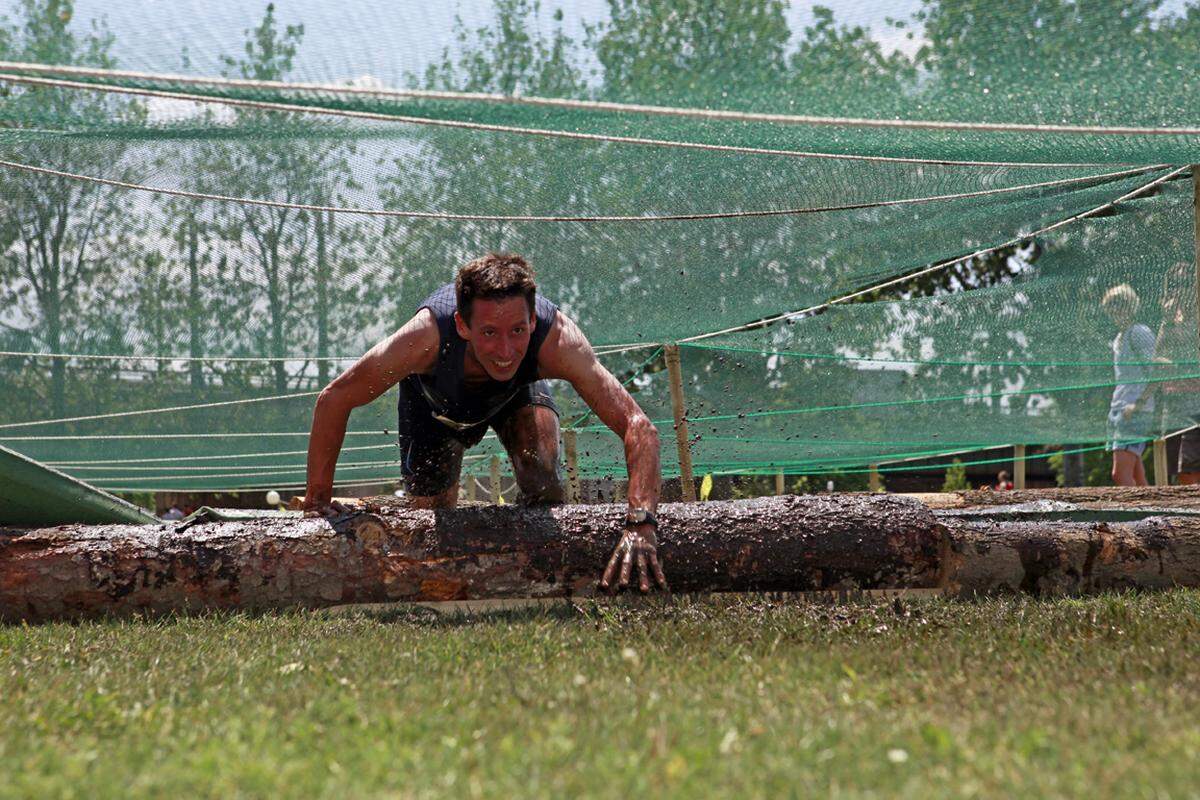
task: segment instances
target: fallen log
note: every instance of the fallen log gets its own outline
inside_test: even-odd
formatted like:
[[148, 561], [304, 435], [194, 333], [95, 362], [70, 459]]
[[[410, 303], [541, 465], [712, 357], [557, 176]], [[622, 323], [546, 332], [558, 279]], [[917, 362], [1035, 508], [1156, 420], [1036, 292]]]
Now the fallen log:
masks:
[[1092, 593], [1107, 590], [1200, 587], [1200, 516], [1151, 516], [1133, 522], [1069, 522], [1039, 519], [1033, 513], [1029, 521], [991, 521], [969, 516], [937, 515], [948, 531], [952, 544], [947, 562], [943, 565], [944, 589], [953, 596], [1027, 593], [1039, 596]]
[[[32, 530], [0, 530], [0, 619], [31, 621], [219, 609], [260, 610], [358, 603], [591, 595], [623, 524], [625, 506], [565, 506], [546, 510], [491, 506], [441, 511], [417, 511], [378, 502], [367, 506], [373, 513], [334, 527], [324, 519], [271, 518], [198, 524], [181, 531], [169, 525], [65, 526]], [[894, 496], [823, 495], [660, 506], [660, 550], [669, 582], [676, 591], [762, 590], [785, 591], [938, 587], [946, 581], [939, 571], [951, 547], [946, 528], [921, 503]]]
[[981, 489], [955, 492], [914, 494], [905, 496], [913, 498], [934, 509], [955, 509], [1017, 504], [1041, 501], [1065, 502], [1091, 508], [1146, 507], [1200, 508], [1200, 485], [1189, 486], [1105, 487], [1078, 487], [1026, 490], [995, 491], [990, 489]]

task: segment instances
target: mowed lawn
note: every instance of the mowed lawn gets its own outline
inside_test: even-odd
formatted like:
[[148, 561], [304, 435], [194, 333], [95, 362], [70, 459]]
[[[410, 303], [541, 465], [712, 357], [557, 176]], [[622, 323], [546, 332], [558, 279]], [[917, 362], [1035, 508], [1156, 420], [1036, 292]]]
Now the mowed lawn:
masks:
[[445, 618], [421, 609], [188, 618], [159, 621], [0, 627], [0, 797], [718, 797], [937, 797], [942, 796], [1132, 798], [1200, 797], [1200, 591], [1042, 601], [1023, 598], [969, 602], [934, 600], [825, 605], [748, 596], [481, 613]]

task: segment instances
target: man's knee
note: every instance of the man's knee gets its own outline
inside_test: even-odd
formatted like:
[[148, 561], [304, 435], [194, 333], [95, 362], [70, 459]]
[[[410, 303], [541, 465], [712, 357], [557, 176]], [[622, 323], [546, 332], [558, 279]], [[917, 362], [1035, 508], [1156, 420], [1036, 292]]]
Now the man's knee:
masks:
[[459, 485], [456, 483], [443, 492], [427, 495], [408, 495], [407, 500], [409, 508], [424, 509], [454, 508], [457, 504]]
[[531, 504], [556, 504], [564, 501], [564, 491], [557, 459], [557, 447], [552, 450], [545, 448], [526, 449], [511, 454], [514, 471], [524, 502]]

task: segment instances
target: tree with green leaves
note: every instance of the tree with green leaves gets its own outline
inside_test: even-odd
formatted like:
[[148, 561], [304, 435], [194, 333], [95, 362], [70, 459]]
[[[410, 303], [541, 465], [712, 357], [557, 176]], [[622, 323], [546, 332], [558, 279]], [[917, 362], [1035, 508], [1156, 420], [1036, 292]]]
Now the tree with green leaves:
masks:
[[[0, 258], [0, 304], [7, 310], [0, 321], [7, 328], [27, 332], [30, 344], [55, 354], [86, 351], [105, 330], [85, 323], [112, 321], [114, 277], [123, 265], [119, 256], [132, 250], [136, 222], [124, 213], [124, 197], [120, 190], [80, 180], [9, 169], [2, 174], [0, 241], [6, 245]], [[112, 37], [100, 23], [81, 37], [70, 27], [74, 7], [70, 0], [21, 0], [19, 20], [5, 27], [0, 46], [7, 60], [110, 68], [115, 65], [111, 55]], [[14, 88], [4, 102], [12, 119], [41, 120], [62, 129], [142, 119], [143, 110], [137, 103], [87, 91], [46, 87]], [[120, 180], [136, 180], [141, 165], [124, 158], [126, 147], [117, 140], [98, 138], [78, 140], [51, 132], [30, 134], [11, 150], [15, 160], [68, 173]], [[52, 416], [65, 416], [68, 406], [67, 359], [52, 358], [45, 401]]]
[[[352, 184], [349, 147], [335, 130], [322, 130], [320, 124], [287, 112], [238, 109], [235, 123], [254, 135], [237, 144], [214, 148], [203, 170], [226, 177], [226, 191], [233, 196], [280, 201], [281, 205], [268, 207], [234, 202], [222, 203], [214, 212], [213, 230], [228, 245], [230, 258], [242, 261], [242, 301], [249, 325], [242, 347], [249, 352], [269, 355], [273, 359], [269, 370], [276, 393], [285, 394], [305, 378], [305, 366], [290, 376], [284, 358], [301, 353], [328, 355], [334, 333], [353, 326], [337, 322], [342, 311], [357, 319], [354, 301], [361, 297], [363, 286], [339, 286], [335, 280], [344, 273], [355, 250], [355, 225], [334, 225], [329, 214], [296, 207], [304, 205], [327, 206], [342, 200], [342, 190]], [[303, 25], [279, 26], [273, 5], [268, 5], [260, 25], [248, 32], [242, 57], [223, 56], [227, 76], [276, 82], [287, 78], [304, 34]], [[328, 362], [318, 361], [319, 376], [327, 377]]]

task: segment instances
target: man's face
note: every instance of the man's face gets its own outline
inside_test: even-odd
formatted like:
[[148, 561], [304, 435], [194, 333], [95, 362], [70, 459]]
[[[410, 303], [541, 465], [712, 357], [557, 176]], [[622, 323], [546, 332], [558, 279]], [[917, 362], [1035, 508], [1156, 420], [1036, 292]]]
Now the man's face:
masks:
[[459, 313], [454, 314], [458, 334], [467, 341], [475, 356], [489, 376], [496, 381], [507, 381], [514, 376], [527, 351], [535, 320], [522, 296], [500, 299], [477, 299], [472, 302], [471, 325], [467, 325]]

